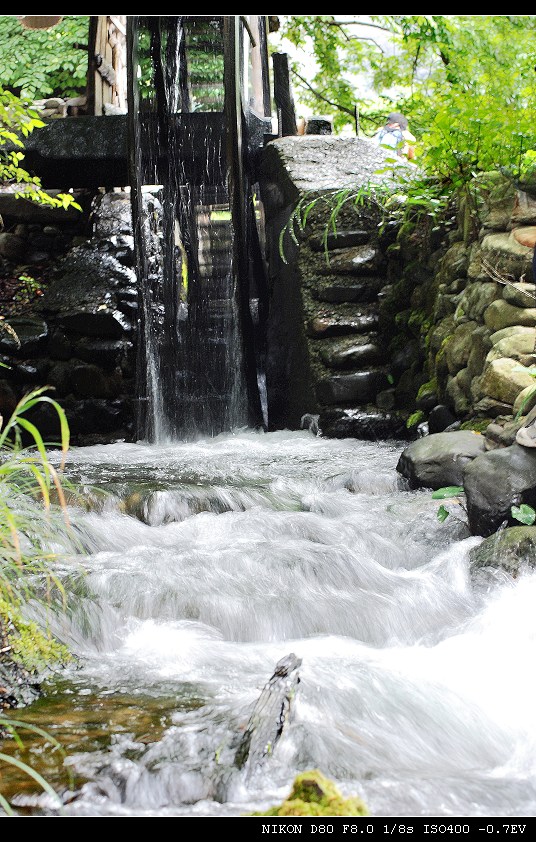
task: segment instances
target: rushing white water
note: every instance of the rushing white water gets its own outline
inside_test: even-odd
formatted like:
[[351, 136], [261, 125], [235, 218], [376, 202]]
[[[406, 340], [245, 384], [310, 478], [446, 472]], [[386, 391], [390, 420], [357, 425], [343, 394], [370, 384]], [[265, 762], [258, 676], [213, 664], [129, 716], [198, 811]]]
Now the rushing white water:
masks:
[[[373, 816], [536, 816], [536, 680], [532, 666], [536, 653], [536, 576], [525, 574], [514, 581], [498, 575], [477, 586], [469, 576], [468, 552], [482, 539], [470, 536], [461, 517], [439, 524], [429, 491], [408, 492], [394, 470], [401, 444], [327, 440], [305, 432], [262, 433], [243, 431], [206, 440], [162, 446], [118, 444], [72, 450], [69, 468], [72, 479], [89, 490], [97, 484], [107, 492], [98, 512], [72, 511], [73, 524], [87, 552], [64, 562], [61, 572], [69, 594], [70, 618], [58, 631], [81, 659], [71, 678], [76, 693], [177, 697], [173, 719], [156, 741], [147, 743], [127, 729], [113, 735], [107, 747], [70, 755], [68, 762], [86, 782], [65, 812], [74, 816], [233, 816], [270, 806], [285, 798], [296, 772], [316, 767], [337, 782], [344, 793], [361, 795]], [[290, 720], [272, 755], [258, 772], [247, 776], [233, 767], [234, 752], [259, 694], [279, 659], [292, 651], [303, 660]]]

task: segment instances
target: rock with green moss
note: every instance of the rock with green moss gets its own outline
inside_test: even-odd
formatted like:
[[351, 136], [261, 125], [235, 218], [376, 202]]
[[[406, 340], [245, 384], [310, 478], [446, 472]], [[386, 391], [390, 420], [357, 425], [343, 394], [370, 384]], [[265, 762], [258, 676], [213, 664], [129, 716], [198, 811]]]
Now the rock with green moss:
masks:
[[480, 385], [482, 396], [486, 396], [512, 405], [521, 391], [534, 384], [534, 380], [529, 371], [523, 367], [515, 360], [507, 358], [499, 358], [490, 362], [484, 372]]
[[463, 242], [459, 242], [452, 245], [445, 254], [441, 260], [438, 272], [438, 276], [439, 282], [448, 284], [457, 278], [464, 277], [467, 273], [469, 262], [469, 252]]
[[460, 427], [461, 430], [468, 430], [479, 433], [483, 434], [491, 423], [492, 419], [488, 417], [480, 418], [482, 417], [476, 417], [462, 423]]
[[472, 346], [472, 337], [475, 330], [479, 325], [473, 321], [468, 321], [456, 327], [452, 335], [448, 337], [445, 347], [446, 360], [449, 372], [452, 375], [456, 374], [459, 370], [467, 366], [468, 361]]
[[287, 799], [280, 805], [261, 813], [253, 813], [252, 816], [368, 816], [369, 812], [363, 801], [357, 797], [345, 798], [332, 781], [327, 778], [318, 770], [312, 770], [300, 774], [295, 778], [292, 789]]
[[17, 606], [0, 597], [0, 707], [15, 707], [28, 704], [39, 695], [38, 675], [48, 667], [64, 664], [72, 658], [67, 649], [34, 622], [23, 620]]
[[[468, 284], [459, 299], [459, 307], [467, 319], [472, 320], [481, 321], [485, 310], [494, 300], [501, 297], [501, 290], [497, 283], [487, 283], [478, 282]], [[527, 307], [532, 305], [524, 302], [521, 306]]]
[[533, 327], [536, 321], [536, 307], [523, 308], [515, 306], [502, 299], [497, 299], [488, 306], [484, 314], [484, 321], [491, 331], [496, 332], [508, 327], [519, 326]]
[[438, 403], [438, 384], [436, 378], [432, 378], [425, 382], [419, 389], [416, 398], [416, 404], [418, 410], [429, 411]]
[[499, 531], [483, 540], [481, 544], [470, 551], [470, 559], [471, 573], [479, 568], [492, 567], [502, 569], [514, 577], [518, 575], [523, 568], [533, 568], [536, 564], [536, 526], [513, 526]]

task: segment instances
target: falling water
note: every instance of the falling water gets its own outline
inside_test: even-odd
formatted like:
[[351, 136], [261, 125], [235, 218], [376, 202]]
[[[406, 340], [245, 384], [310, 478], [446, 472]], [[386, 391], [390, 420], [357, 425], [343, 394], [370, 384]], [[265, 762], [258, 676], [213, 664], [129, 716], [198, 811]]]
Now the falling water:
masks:
[[234, 254], [235, 228], [232, 221], [225, 136], [223, 74], [224, 47], [221, 17], [157, 16], [132, 20], [131, 56], [132, 74], [129, 114], [134, 227], [142, 312], [138, 365], [138, 437], [159, 442], [173, 439], [215, 434], [251, 423], [245, 377], [240, 301]]
[[[400, 444], [326, 440], [305, 431], [270, 433], [244, 431], [190, 442], [156, 446], [126, 443], [73, 450], [68, 468], [71, 481], [82, 490], [85, 507], [73, 506], [70, 515], [80, 551], [63, 547], [64, 557], [57, 569], [67, 593], [69, 612], [54, 619], [54, 629], [76, 654], [79, 662], [48, 684], [48, 697], [20, 714], [49, 727], [68, 749], [67, 760], [53, 765], [37, 740], [33, 759], [65, 795], [64, 813], [69, 816], [237, 816], [281, 802], [297, 772], [316, 767], [336, 781], [343, 792], [362, 796], [373, 816], [528, 816], [536, 814], [536, 681], [531, 667], [536, 653], [536, 575], [527, 573], [515, 580], [496, 574], [475, 582], [470, 575], [469, 552], [482, 539], [468, 536], [462, 510], [440, 525], [430, 492], [406, 490], [395, 470]], [[301, 659], [300, 680], [288, 722], [271, 758], [247, 776], [233, 761], [254, 705], [277, 662], [291, 652]], [[23, 814], [56, 814], [51, 801], [19, 781], [15, 802]]]
[[[158, 17], [139, 20], [132, 46], [137, 82], [130, 107], [141, 119], [131, 122], [137, 259], [143, 281], [140, 404], [140, 437], [153, 442], [72, 449], [67, 468], [72, 487], [69, 537], [59, 532], [49, 549], [59, 555], [54, 570], [68, 601], [46, 619], [77, 658], [59, 675], [48, 677], [46, 697], [16, 715], [46, 727], [66, 748], [66, 757], [46, 751], [38, 734], [26, 738], [30, 761], [60, 792], [62, 807], [12, 767], [3, 776], [3, 793], [23, 816], [238, 816], [266, 809], [285, 798], [297, 772], [317, 767], [346, 793], [362, 797], [373, 816], [536, 816], [536, 681], [532, 667], [536, 653], [536, 574], [524, 573], [515, 580], [493, 572], [485, 579], [472, 579], [468, 554], [482, 539], [470, 537], [462, 513], [440, 524], [429, 491], [407, 491], [394, 469], [402, 444], [322, 439], [309, 431], [266, 433], [248, 429], [243, 357], [221, 113], [222, 90], [194, 72], [197, 47], [216, 66], [221, 65], [222, 43], [219, 21]], [[235, 763], [255, 703], [279, 661], [292, 653], [300, 662], [300, 678], [289, 718], [272, 753], [257, 767]], [[193, 120], [194, 95], [204, 120]]]

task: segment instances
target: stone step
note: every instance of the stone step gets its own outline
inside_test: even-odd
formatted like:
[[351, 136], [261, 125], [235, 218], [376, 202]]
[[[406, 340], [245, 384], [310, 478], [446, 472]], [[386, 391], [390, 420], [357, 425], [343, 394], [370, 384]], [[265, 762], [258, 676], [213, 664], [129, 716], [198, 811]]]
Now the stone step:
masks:
[[321, 252], [326, 249], [331, 250], [360, 246], [368, 243], [371, 237], [371, 232], [363, 229], [358, 229], [352, 230], [342, 229], [335, 233], [329, 233], [325, 241], [323, 236], [311, 237], [309, 241], [311, 247], [314, 251]]
[[377, 407], [370, 405], [365, 407], [356, 408], [331, 407], [321, 412], [318, 421], [319, 430], [322, 436], [330, 438], [354, 438], [368, 440], [402, 439], [407, 438], [408, 433], [404, 423], [394, 414], [380, 411]]
[[356, 369], [384, 362], [386, 354], [385, 349], [380, 342], [377, 334], [367, 334], [356, 338], [336, 340], [326, 345], [321, 349], [320, 356], [326, 366], [336, 369]]
[[368, 244], [352, 248], [342, 249], [329, 256], [329, 261], [322, 260], [317, 270], [324, 275], [335, 274], [367, 275], [380, 269], [383, 262], [383, 256], [377, 249]]
[[361, 308], [351, 313], [320, 313], [310, 319], [308, 326], [308, 334], [314, 338], [321, 338], [346, 335], [367, 333], [378, 329], [379, 323], [378, 308]]
[[30, 355], [42, 347], [46, 340], [48, 335], [48, 327], [46, 322], [41, 318], [30, 316], [12, 316], [7, 319], [10, 328], [4, 326], [0, 332], [0, 352], [17, 354], [19, 356], [25, 356]]
[[324, 405], [349, 403], [356, 404], [366, 404], [374, 401], [378, 393], [389, 386], [389, 382], [386, 371], [381, 368], [372, 368], [367, 370], [357, 371], [342, 375], [334, 375], [320, 380], [316, 385], [316, 392], [319, 402]]
[[316, 296], [319, 300], [331, 303], [350, 303], [354, 302], [365, 303], [369, 303], [377, 300], [379, 292], [385, 284], [385, 279], [375, 275], [371, 276], [364, 276], [358, 280], [341, 278], [331, 283], [324, 285], [317, 289]]

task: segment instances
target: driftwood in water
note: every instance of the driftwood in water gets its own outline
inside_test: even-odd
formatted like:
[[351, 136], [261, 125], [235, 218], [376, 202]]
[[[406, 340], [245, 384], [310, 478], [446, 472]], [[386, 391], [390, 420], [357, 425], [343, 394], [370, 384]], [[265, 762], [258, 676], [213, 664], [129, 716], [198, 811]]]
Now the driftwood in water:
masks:
[[247, 765], [250, 771], [261, 764], [265, 758], [271, 755], [289, 718], [291, 703], [300, 680], [298, 669], [303, 661], [291, 653], [278, 662], [272, 676], [264, 687], [254, 708], [242, 739], [235, 756], [235, 764], [240, 770]]

